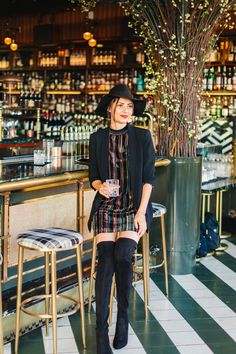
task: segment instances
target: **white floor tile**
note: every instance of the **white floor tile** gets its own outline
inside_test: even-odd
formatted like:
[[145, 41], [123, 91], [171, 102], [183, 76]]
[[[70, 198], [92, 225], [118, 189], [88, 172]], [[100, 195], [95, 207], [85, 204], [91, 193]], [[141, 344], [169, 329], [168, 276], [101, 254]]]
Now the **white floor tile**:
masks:
[[[151, 311], [152, 313], [158, 321], [165, 320], [165, 321], [172, 320], [178, 320], [182, 319], [182, 317], [175, 309], [173, 310], [155, 310]], [[150, 308], [151, 310], [151, 307]]]
[[181, 354], [209, 354], [213, 353], [210, 349], [210, 348], [205, 345], [186, 345], [184, 346], [177, 346], [177, 348]]
[[11, 354], [11, 343], [6, 343], [8, 344], [4, 345], [4, 354]]
[[[196, 299], [199, 298], [214, 298], [214, 294], [209, 290], [208, 289], [204, 289], [188, 290], [186, 289], [191, 296]], [[185, 287], [184, 288], [185, 290]]]
[[[74, 337], [73, 333], [68, 317], [65, 317], [58, 320], [57, 331], [57, 342], [58, 354], [69, 354], [67, 353], [77, 354], [79, 353]], [[42, 332], [45, 351], [45, 354], [49, 354], [53, 353], [52, 329], [52, 324], [50, 322], [49, 331], [50, 336], [46, 337], [45, 332], [46, 330], [45, 325], [42, 329]]]
[[[70, 326], [58, 326], [57, 329], [57, 337], [63, 339], [74, 339], [74, 335], [72, 330]], [[46, 336], [46, 329], [45, 325], [42, 329], [42, 332], [45, 340], [52, 340], [52, 328], [50, 325], [49, 330], [49, 334], [50, 335]]]
[[[70, 339], [58, 339], [57, 344], [57, 353], [60, 354], [64, 354], [71, 353], [78, 354], [78, 349], [76, 343]], [[52, 340], [48, 340], [44, 341], [44, 346], [46, 354], [52, 354], [53, 352], [53, 344]]]
[[153, 300], [151, 299], [149, 307], [152, 310], [165, 310], [174, 309], [174, 307], [167, 299], [163, 300]]
[[203, 340], [194, 332], [172, 332], [170, 337], [174, 342], [176, 346], [183, 345], [191, 345], [204, 344]]
[[222, 301], [218, 298], [198, 298], [198, 304], [203, 307], [208, 308], [212, 308], [221, 307], [222, 305]]
[[161, 320], [159, 322], [164, 330], [167, 332], [174, 332], [193, 331], [192, 327], [184, 320], [171, 320], [167, 321]]
[[234, 317], [236, 322], [236, 315], [233, 310], [232, 310], [226, 306], [220, 306], [222, 307], [210, 308], [208, 306], [207, 310], [208, 314], [212, 317], [214, 318], [227, 317]]

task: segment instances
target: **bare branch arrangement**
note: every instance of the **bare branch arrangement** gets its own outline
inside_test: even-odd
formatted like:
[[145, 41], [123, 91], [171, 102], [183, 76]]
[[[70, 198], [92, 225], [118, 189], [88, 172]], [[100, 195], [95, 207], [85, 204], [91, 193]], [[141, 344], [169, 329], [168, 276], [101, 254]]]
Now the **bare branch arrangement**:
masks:
[[[154, 102], [157, 113], [156, 131], [158, 144], [157, 149], [158, 154], [166, 156], [196, 156], [196, 148], [201, 121], [199, 115], [202, 76], [205, 62], [210, 50], [214, 47], [220, 33], [218, 29], [222, 30], [230, 24], [232, 12], [236, 12], [235, 0], [120, 0], [119, 3], [124, 10], [126, 15], [130, 17], [130, 25], [138, 36], [142, 38], [143, 46], [146, 57], [144, 65], [146, 73], [146, 87], [154, 93]], [[96, 5], [97, 0], [69, 0], [80, 4], [84, 11], [88, 11]]]
[[157, 150], [160, 155], [171, 156], [196, 156], [196, 148], [199, 130], [201, 122], [199, 116], [201, 87], [201, 83], [204, 66], [207, 56], [217, 40], [219, 33], [215, 33], [224, 16], [224, 25], [227, 26], [235, 0], [151, 0], [147, 1], [141, 0], [127, 0], [119, 2], [127, 15], [131, 16], [130, 26], [134, 29], [135, 33], [143, 38], [143, 45], [147, 60], [145, 66], [147, 76], [146, 83], [147, 89], [155, 93], [155, 105], [157, 109], [157, 139], [158, 143]]

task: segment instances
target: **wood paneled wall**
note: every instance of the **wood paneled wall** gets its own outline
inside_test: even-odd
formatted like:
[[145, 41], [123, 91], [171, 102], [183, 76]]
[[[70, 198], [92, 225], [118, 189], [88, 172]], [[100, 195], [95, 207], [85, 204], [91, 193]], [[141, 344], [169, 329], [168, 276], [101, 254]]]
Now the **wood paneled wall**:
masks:
[[[1, 25], [0, 28], [1, 44], [3, 44], [3, 39], [6, 32], [6, 23], [9, 23], [9, 27], [20, 27], [21, 31], [16, 35], [17, 42], [21, 45], [34, 45], [33, 27], [42, 24], [53, 24], [59, 26], [59, 42], [66, 42], [82, 40], [82, 32], [86, 29], [85, 20], [85, 13], [82, 13], [77, 7], [76, 11], [70, 10], [51, 13], [42, 15], [43, 14], [20, 15], [9, 17], [4, 17], [0, 18]], [[121, 7], [117, 4], [98, 4], [94, 10], [94, 24], [93, 33], [96, 38], [102, 40], [107, 40], [117, 38], [121, 38], [125, 35], [125, 31], [129, 31], [128, 27], [123, 25], [127, 22]]]

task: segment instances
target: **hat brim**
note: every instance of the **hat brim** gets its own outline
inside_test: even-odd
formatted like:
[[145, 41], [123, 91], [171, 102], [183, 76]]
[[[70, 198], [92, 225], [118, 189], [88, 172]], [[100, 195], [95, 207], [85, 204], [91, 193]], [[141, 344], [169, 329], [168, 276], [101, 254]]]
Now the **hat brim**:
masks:
[[[108, 116], [108, 109], [111, 102], [114, 98], [119, 98], [108, 94], [104, 96], [103, 96], [100, 101], [95, 111], [95, 114], [105, 118], [109, 117]], [[146, 100], [135, 99], [131, 99], [134, 105], [134, 110], [133, 115], [136, 116], [142, 116], [144, 112], [146, 105]]]

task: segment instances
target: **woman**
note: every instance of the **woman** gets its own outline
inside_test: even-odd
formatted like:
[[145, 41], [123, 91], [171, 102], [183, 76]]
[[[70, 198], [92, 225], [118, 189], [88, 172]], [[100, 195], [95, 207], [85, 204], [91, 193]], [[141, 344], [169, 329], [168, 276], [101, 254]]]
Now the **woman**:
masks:
[[[98, 260], [95, 289], [96, 301], [96, 322], [97, 354], [112, 354], [109, 342], [108, 331], [109, 301], [113, 274], [115, 274], [118, 308], [115, 337], [113, 343], [115, 349], [123, 348], [128, 342], [128, 315], [129, 297], [133, 275], [132, 259], [137, 243], [148, 227], [152, 217], [152, 209], [150, 201], [150, 197], [154, 180], [154, 168], [155, 154], [150, 132], [130, 125], [132, 115], [141, 116], [147, 103], [143, 100], [135, 100], [127, 86], [121, 84], [112, 88], [108, 94], [103, 96], [96, 110], [96, 114], [110, 119], [109, 128], [100, 129], [90, 137], [90, 154], [89, 177], [92, 188], [97, 191], [93, 204], [88, 224], [90, 231], [92, 223], [97, 242]], [[106, 183], [106, 179], [119, 179], [119, 197], [109, 197], [112, 188]]]

